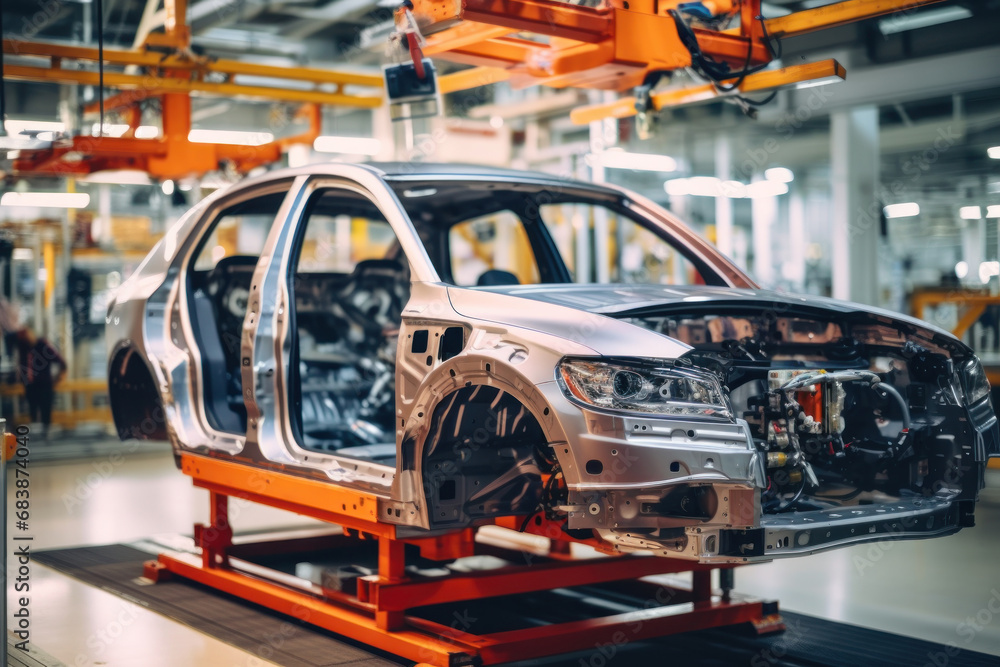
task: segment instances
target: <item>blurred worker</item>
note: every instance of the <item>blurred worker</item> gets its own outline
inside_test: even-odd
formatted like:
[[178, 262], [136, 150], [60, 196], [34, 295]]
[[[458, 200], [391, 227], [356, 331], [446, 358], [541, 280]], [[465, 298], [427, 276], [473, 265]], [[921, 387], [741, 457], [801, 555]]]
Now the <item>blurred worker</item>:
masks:
[[[55, 347], [47, 339], [37, 336], [29, 327], [22, 327], [16, 333], [18, 356], [18, 370], [20, 378], [25, 387], [25, 393], [29, 408], [31, 422], [40, 422], [42, 426], [42, 437], [47, 437], [55, 395], [54, 388], [66, 375], [67, 364]], [[53, 366], [58, 366], [58, 374], [53, 373]]]

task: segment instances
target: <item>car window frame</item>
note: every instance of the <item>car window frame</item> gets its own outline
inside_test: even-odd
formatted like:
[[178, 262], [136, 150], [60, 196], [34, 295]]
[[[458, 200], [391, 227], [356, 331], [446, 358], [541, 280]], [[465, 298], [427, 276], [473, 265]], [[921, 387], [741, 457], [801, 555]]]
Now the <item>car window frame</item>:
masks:
[[[382, 213], [396, 237], [398, 252], [396, 258], [406, 263], [411, 283], [417, 282], [419, 272], [425, 279], [429, 269], [437, 283], [437, 275], [411, 221], [390, 189], [378, 178], [383, 188], [372, 188], [350, 176], [339, 176], [332, 174], [319, 174], [305, 180], [296, 190], [294, 207], [289, 213], [287, 240], [279, 253], [273, 253], [270, 263], [279, 262], [279, 279], [285, 291], [284, 310], [287, 315], [280, 330], [275, 332], [274, 350], [282, 350], [281, 369], [273, 374], [275, 402], [279, 409], [276, 426], [283, 434], [283, 445], [292, 456], [315, 461], [337, 461], [342, 459], [371, 466], [380, 470], [396, 470], [391, 466], [366, 460], [308, 449], [302, 445], [301, 416], [295, 417], [301, 408], [293, 405], [293, 387], [301, 387], [298, 375], [298, 347], [292, 337], [296, 329], [293, 289], [299, 252], [309, 222], [310, 202], [326, 190], [341, 190], [366, 197]], [[414, 247], [414, 239], [420, 251], [415, 263], [407, 246]]]
[[296, 178], [291, 176], [263, 184], [254, 184], [254, 187], [242, 186], [221, 195], [205, 209], [185, 241], [185, 246], [175, 257], [173, 266], [179, 269], [178, 294], [181, 300], [180, 306], [186, 317], [180, 318], [184, 324], [183, 331], [191, 363], [188, 373], [188, 389], [191, 405], [200, 426], [216, 446], [231, 440], [233, 448], [241, 448], [247, 432], [239, 433], [219, 430], [212, 426], [207, 414], [205, 395], [204, 363], [200, 343], [194, 329], [191, 276], [198, 253], [224, 212], [232, 207], [259, 197], [269, 196], [284, 190], [285, 196], [275, 216], [261, 254], [258, 258], [255, 270], [264, 262], [270, 262], [268, 250], [271, 233], [289, 204], [296, 190]]
[[455, 222], [441, 229], [440, 233], [443, 240], [441, 244], [444, 253], [442, 268], [447, 271], [448, 283], [456, 287], [475, 287], [479, 285], [460, 285], [455, 281], [451, 237], [456, 226], [488, 216], [506, 212], [511, 214], [517, 221], [524, 233], [532, 253], [532, 258], [539, 276], [538, 284], [550, 284], [560, 282], [552, 278], [559, 276], [569, 282], [570, 275], [564, 261], [560, 255], [550, 234], [540, 219], [530, 220], [530, 224], [525, 222], [525, 218], [508, 206], [495, 211]]

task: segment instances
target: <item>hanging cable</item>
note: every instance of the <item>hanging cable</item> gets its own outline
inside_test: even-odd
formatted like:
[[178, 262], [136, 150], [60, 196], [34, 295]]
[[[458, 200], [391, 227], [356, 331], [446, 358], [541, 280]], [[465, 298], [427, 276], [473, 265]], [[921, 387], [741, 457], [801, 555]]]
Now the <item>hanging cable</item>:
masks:
[[[3, 49], [0, 47], [0, 136], [6, 136], [5, 122], [6, 118], [6, 106], [4, 70], [4, 61]], [[3, 34], [3, 11], [0, 7], [0, 40], [2, 40]]]
[[98, 55], [99, 83], [98, 89], [99, 103], [99, 125], [98, 136], [103, 136], [104, 130], [105, 107], [104, 104], [104, 60], [103, 56], [104, 50], [103, 45], [104, 41], [103, 8], [103, 0], [95, 0], [95, 6], [97, 17]]

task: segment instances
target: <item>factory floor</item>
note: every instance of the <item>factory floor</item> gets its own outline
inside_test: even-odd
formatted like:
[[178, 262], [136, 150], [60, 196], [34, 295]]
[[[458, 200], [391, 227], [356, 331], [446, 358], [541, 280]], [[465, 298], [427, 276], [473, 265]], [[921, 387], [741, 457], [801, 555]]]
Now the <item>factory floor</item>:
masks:
[[[1000, 596], [1000, 470], [990, 470], [977, 513], [977, 526], [948, 538], [858, 546], [811, 556], [746, 567], [736, 571], [736, 588], [740, 592], [778, 600], [782, 608], [837, 621], [888, 631], [1000, 656]], [[85, 459], [78, 448], [65, 450], [77, 457], [72, 460], [53, 459], [62, 447], [58, 440], [47, 445], [46, 460], [30, 464], [31, 512], [29, 530], [32, 550], [84, 545], [130, 542], [157, 535], [190, 534], [193, 523], [208, 519], [208, 493], [192, 487], [189, 480], [177, 471], [168, 448], [105, 443], [87, 449]], [[159, 665], [267, 665], [272, 664], [115, 596], [36, 564], [31, 571], [31, 643], [40, 650], [63, 664], [84, 667], [91, 665], [155, 667]], [[231, 517], [236, 531], [308, 525], [309, 519], [251, 504], [241, 504]], [[15, 501], [11, 472], [8, 483], [8, 503]], [[795, 643], [797, 630], [793, 624], [784, 637]], [[16, 562], [8, 558], [8, 575], [16, 576]], [[11, 578], [7, 600], [17, 600]]]

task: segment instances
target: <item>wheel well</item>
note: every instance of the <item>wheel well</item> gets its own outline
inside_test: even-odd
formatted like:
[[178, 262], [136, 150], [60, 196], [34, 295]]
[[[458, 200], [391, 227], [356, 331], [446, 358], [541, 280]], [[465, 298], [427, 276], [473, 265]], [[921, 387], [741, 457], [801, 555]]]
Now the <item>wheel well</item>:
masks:
[[116, 353], [109, 367], [109, 397], [112, 414], [120, 439], [167, 440], [166, 416], [157, 386], [147, 365], [140, 355], [132, 348], [126, 348]]
[[542, 471], [549, 468], [546, 438], [541, 425], [528, 408], [513, 395], [496, 386], [482, 385], [466, 385], [443, 397], [434, 410], [423, 450], [422, 473], [430, 526], [466, 525], [479, 519], [533, 513], [540, 503], [542, 491]]

